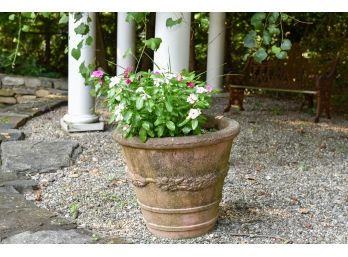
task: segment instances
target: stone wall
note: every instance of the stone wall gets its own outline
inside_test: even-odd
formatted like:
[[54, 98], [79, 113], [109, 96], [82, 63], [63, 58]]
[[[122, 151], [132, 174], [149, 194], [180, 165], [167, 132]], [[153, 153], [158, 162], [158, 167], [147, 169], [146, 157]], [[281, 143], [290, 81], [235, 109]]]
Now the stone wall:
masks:
[[40, 77], [36, 77], [18, 76], [12, 75], [0, 74], [0, 104], [10, 104], [23, 103], [34, 100], [36, 98], [41, 98], [60, 95], [62, 96], [66, 96], [68, 91], [68, 82], [66, 78], [59, 78], [59, 79]]

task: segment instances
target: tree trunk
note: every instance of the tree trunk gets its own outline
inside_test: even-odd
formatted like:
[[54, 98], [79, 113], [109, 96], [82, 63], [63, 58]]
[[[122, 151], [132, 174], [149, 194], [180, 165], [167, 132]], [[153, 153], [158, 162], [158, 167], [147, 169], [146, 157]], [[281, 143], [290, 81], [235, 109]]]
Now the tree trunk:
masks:
[[190, 47], [189, 64], [189, 70], [191, 71], [195, 71], [196, 69], [196, 61], [195, 44], [195, 36], [196, 26], [194, 18], [195, 13], [193, 11], [191, 14], [191, 24], [190, 41]]
[[[153, 63], [154, 53], [151, 49], [146, 48], [143, 55], [141, 59], [140, 68], [142, 71], [152, 70], [153, 67]], [[155, 26], [156, 14], [155, 12], [151, 12], [148, 19], [146, 27], [146, 39], [152, 38], [155, 37]]]

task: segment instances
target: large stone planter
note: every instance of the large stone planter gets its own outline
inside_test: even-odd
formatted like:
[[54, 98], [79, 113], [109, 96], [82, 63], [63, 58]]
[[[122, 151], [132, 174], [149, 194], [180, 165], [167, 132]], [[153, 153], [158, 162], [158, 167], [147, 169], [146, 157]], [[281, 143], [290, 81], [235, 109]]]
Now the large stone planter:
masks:
[[218, 216], [218, 209], [222, 194], [224, 179], [229, 169], [230, 152], [233, 140], [239, 132], [239, 124], [235, 121], [227, 118], [217, 117], [209, 117], [209, 127], [217, 128], [217, 132], [212, 132], [197, 136], [175, 137], [149, 139], [146, 143], [142, 143], [138, 138], [124, 139], [119, 132], [115, 131], [112, 137], [122, 145], [124, 157], [127, 165], [129, 178], [135, 187], [136, 195], [148, 228], [153, 234], [163, 237], [177, 239], [195, 237], [203, 234], [213, 228]]

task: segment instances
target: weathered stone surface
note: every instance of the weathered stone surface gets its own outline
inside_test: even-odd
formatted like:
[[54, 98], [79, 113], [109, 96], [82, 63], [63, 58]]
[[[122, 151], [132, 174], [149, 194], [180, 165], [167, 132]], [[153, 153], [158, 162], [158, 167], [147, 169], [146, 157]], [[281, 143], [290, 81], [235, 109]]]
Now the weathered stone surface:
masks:
[[40, 98], [44, 98], [49, 96], [51, 93], [49, 90], [43, 89], [39, 89], [41, 90], [36, 91], [35, 95]]
[[35, 232], [27, 231], [13, 236], [6, 239], [1, 242], [7, 244], [87, 244], [93, 242], [91, 236], [81, 233], [76, 230], [44, 230]]
[[53, 80], [54, 86], [55, 89], [66, 90], [67, 92], [68, 88], [68, 81], [65, 79], [55, 79]]
[[18, 179], [18, 175], [16, 173], [12, 172], [4, 173], [0, 172], [0, 183], [7, 181], [15, 180]]
[[15, 180], [3, 182], [1, 183], [0, 181], [0, 187], [5, 186], [10, 186], [20, 193], [22, 193], [29, 190], [33, 190], [38, 189], [38, 182], [33, 180], [27, 180], [24, 179], [20, 180]]
[[41, 80], [37, 78], [30, 78], [26, 77], [24, 80], [25, 84], [26, 87], [31, 88], [39, 88], [41, 85]]
[[11, 96], [0, 96], [0, 103], [11, 104], [16, 104], [17, 102], [16, 98]]
[[7, 86], [13, 87], [17, 86], [21, 86], [24, 85], [24, 79], [22, 77], [6, 76], [2, 78], [2, 85]]
[[16, 96], [17, 102], [20, 103], [28, 103], [32, 102], [37, 98], [36, 95], [25, 95], [21, 96]]
[[11, 89], [16, 93], [14, 94], [21, 95], [35, 95], [35, 93], [36, 89], [34, 88], [18, 87], [19, 88], [15, 88]]
[[10, 113], [0, 113], [0, 129], [12, 129], [17, 128], [20, 126], [24, 125], [29, 116], [29, 115], [24, 114]]
[[56, 89], [48, 89], [51, 94], [57, 95], [61, 95], [66, 96], [68, 95], [68, 91]]
[[40, 78], [41, 82], [41, 87], [46, 88], [53, 88], [53, 83], [50, 79], [44, 78]]
[[2, 160], [2, 170], [6, 172], [26, 172], [33, 173], [54, 171], [64, 167], [70, 166], [81, 151], [78, 143], [70, 141], [63, 141], [43, 142], [39, 141], [35, 142], [27, 141], [15, 141], [13, 142], [4, 142], [1, 144]]
[[[35, 204], [26, 200], [23, 195], [18, 194], [0, 193], [0, 210], [5, 209], [13, 210], [17, 208], [34, 208], [36, 207]], [[4, 225], [0, 223], [1, 224], [0, 229]], [[0, 215], [0, 221], [2, 216], [4, 215]]]
[[24, 139], [24, 133], [21, 131], [17, 129], [11, 129], [3, 130], [5, 129], [0, 129], [0, 139], [2, 142], [9, 141], [16, 141]]
[[0, 90], [0, 96], [14, 96], [15, 93], [14, 90], [7, 88], [3, 88], [1, 89]]
[[10, 186], [2, 186], [4, 187], [0, 187], [0, 193], [13, 194], [19, 194], [19, 193], [14, 187]]

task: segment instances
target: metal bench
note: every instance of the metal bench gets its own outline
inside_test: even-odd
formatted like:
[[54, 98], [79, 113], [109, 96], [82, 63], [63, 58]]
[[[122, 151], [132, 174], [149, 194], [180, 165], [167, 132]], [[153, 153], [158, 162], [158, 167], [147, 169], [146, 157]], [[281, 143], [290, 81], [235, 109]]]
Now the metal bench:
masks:
[[[245, 89], [258, 89], [284, 92], [301, 93], [305, 94], [310, 108], [313, 107], [313, 96], [317, 97], [316, 106], [316, 116], [313, 122], [319, 122], [320, 117], [324, 111], [329, 119], [330, 117], [330, 107], [331, 89], [335, 80], [338, 57], [333, 61], [331, 61], [322, 67], [317, 66], [313, 64], [307, 59], [302, 56], [302, 52], [300, 48], [296, 46], [289, 52], [289, 57], [286, 61], [275, 59], [260, 64], [251, 59], [249, 59], [240, 74], [227, 74], [225, 83], [228, 88], [230, 93], [228, 106], [223, 110], [227, 113], [230, 109], [232, 104], [237, 104], [241, 110], [244, 110], [243, 106], [244, 94]], [[303, 107], [303, 102], [301, 108]]]

